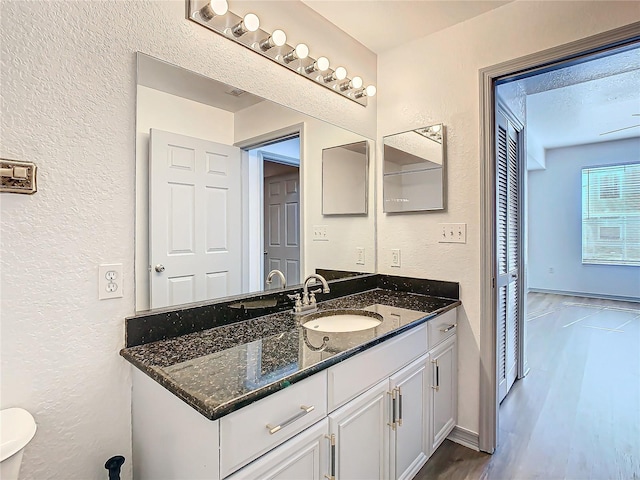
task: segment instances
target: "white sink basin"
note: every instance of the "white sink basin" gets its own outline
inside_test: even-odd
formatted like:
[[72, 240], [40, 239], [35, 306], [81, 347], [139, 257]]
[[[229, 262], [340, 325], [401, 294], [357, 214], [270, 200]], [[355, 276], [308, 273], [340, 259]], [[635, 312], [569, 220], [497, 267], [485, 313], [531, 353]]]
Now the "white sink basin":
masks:
[[381, 324], [383, 319], [381, 315], [374, 312], [359, 310], [328, 310], [311, 314], [304, 316], [301, 320], [302, 326], [312, 331], [316, 331], [329, 333], [352, 332], [365, 330], [373, 328]]

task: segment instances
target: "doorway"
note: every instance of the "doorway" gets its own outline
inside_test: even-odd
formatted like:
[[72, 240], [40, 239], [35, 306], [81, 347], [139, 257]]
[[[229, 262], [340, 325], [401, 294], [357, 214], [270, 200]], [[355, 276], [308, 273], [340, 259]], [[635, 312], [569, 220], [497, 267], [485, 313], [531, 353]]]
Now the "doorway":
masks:
[[[545, 71], [567, 61], [579, 62], [590, 56], [607, 54], [610, 49], [630, 45], [638, 41], [638, 25], [631, 25], [581, 40], [576, 42], [481, 70], [481, 157], [482, 177], [481, 181], [482, 197], [482, 224], [495, 226], [482, 239], [482, 303], [480, 356], [481, 357], [479, 448], [492, 454], [498, 444], [499, 371], [498, 326], [497, 318], [498, 306], [496, 290], [497, 273], [496, 189], [496, 148], [494, 140], [495, 136], [495, 86], [498, 81], [509, 78], [516, 79]], [[523, 265], [519, 271], [525, 270]], [[521, 332], [519, 340], [522, 344]]]
[[249, 200], [246, 226], [248, 233], [248, 243], [245, 247], [247, 262], [246, 269], [250, 291], [258, 291], [283, 288], [284, 285], [279, 275], [272, 276], [271, 281], [267, 283], [268, 274], [274, 270], [278, 270], [284, 274], [287, 286], [300, 283], [301, 261], [301, 178], [300, 169], [301, 165], [300, 136], [298, 132], [259, 142], [244, 150], [245, 186]]

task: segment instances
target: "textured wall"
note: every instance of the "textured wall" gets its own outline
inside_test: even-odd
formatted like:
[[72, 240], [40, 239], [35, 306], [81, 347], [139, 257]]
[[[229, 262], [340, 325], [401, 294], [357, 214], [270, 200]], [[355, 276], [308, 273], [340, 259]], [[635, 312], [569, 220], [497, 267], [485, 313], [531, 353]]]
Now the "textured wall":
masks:
[[[488, 226], [480, 224], [479, 103], [479, 69], [640, 20], [640, 12], [637, 2], [610, 2], [516, 1], [468, 21], [380, 55], [378, 59], [379, 96], [378, 103], [378, 149], [382, 136], [442, 121], [447, 126], [448, 142], [448, 204], [445, 212], [401, 215], [380, 214], [378, 220], [378, 267], [380, 272], [454, 281], [461, 283], [462, 315], [459, 321], [459, 354], [460, 382], [459, 425], [473, 431], [478, 432], [479, 386], [480, 285], [480, 238]], [[442, 222], [465, 222], [467, 226], [467, 244], [438, 244], [438, 224]], [[389, 267], [392, 248], [401, 248], [402, 268]], [[378, 201], [379, 212], [382, 208], [380, 195]]]
[[528, 172], [528, 273], [527, 280], [529, 288], [546, 290], [640, 298], [640, 267], [636, 266], [582, 264], [582, 168], [638, 162], [640, 158], [640, 138], [622, 140], [546, 150], [546, 169]]
[[[350, 102], [201, 27], [184, 19], [184, 2], [130, 1], [79, 2], [22, 2], [2, 0], [0, 7], [2, 44], [0, 156], [35, 162], [39, 168], [39, 192], [33, 196], [1, 195], [1, 296], [1, 407], [20, 406], [34, 413], [39, 430], [24, 455], [22, 479], [73, 479], [106, 478], [105, 459], [118, 453], [127, 456], [123, 478], [131, 476], [130, 403], [130, 366], [117, 355], [124, 342], [124, 317], [134, 313], [134, 267], [135, 51], [139, 50], [287, 105], [371, 137], [375, 136], [375, 101], [367, 108]], [[295, 22], [309, 43], [375, 84], [375, 56], [298, 2], [263, 2], [255, 8], [258, 15]], [[124, 298], [98, 302], [97, 265], [112, 262], [124, 263]], [[330, 42], [347, 46], [329, 51]]]

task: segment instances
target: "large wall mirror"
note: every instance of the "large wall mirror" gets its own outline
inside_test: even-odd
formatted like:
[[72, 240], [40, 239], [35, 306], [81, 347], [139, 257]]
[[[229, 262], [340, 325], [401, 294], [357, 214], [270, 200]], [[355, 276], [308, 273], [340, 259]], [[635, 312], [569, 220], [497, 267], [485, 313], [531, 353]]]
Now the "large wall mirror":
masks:
[[[139, 52], [137, 59], [136, 170], [136, 310], [141, 311], [215, 299], [282, 287], [278, 275], [269, 286], [265, 281], [269, 270], [278, 269], [285, 274], [288, 287], [299, 283], [316, 269], [369, 273], [375, 273], [375, 215], [352, 217], [327, 216], [322, 213], [322, 152], [333, 146], [373, 142], [360, 135]], [[365, 185], [368, 211], [373, 212], [374, 192], [373, 172], [369, 172]], [[319, 230], [323, 232], [322, 238], [313, 235]]]
[[437, 210], [445, 209], [446, 177], [445, 173], [446, 141], [444, 124], [436, 124], [417, 129], [383, 137], [384, 150], [383, 165], [383, 187], [384, 213]]

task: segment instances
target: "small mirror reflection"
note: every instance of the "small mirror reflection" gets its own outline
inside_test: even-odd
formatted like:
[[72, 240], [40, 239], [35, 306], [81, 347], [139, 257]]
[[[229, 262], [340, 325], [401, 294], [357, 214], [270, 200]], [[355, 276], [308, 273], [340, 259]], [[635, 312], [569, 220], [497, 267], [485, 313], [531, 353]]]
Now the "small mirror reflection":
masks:
[[441, 210], [445, 208], [445, 129], [443, 124], [436, 124], [409, 131], [384, 137], [383, 186], [384, 209], [385, 213], [433, 210]]

